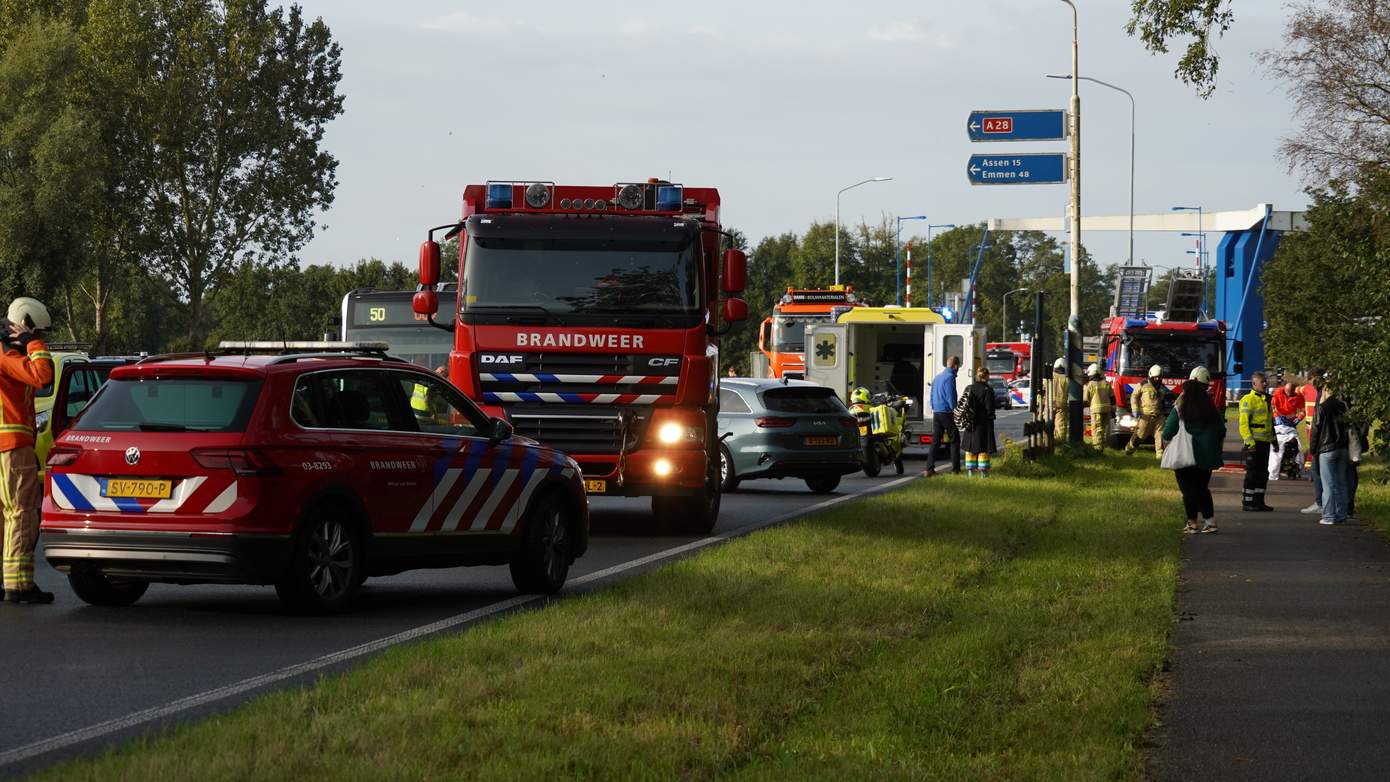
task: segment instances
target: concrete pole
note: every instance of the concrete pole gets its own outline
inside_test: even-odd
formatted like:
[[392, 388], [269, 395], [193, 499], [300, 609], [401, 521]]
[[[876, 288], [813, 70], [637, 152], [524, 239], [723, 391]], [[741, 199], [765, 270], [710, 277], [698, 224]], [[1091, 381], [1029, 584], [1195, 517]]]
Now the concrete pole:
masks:
[[1068, 388], [1068, 439], [1075, 444], [1082, 440], [1082, 389], [1079, 381], [1080, 367], [1077, 361], [1081, 345], [1079, 294], [1080, 284], [1081, 238], [1081, 121], [1078, 18], [1076, 6], [1072, 0], [1061, 0], [1071, 8], [1073, 25], [1072, 44], [1072, 94], [1070, 104], [1071, 169], [1070, 174], [1070, 231], [1069, 242], [1071, 261], [1069, 318], [1068, 323], [1070, 349], [1066, 358], [1069, 381]]

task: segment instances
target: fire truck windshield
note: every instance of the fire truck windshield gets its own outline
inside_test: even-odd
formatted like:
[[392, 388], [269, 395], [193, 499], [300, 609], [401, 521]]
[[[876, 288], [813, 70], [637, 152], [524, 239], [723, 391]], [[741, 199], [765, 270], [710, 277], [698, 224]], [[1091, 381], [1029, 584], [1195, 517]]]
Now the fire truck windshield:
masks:
[[617, 220], [587, 221], [511, 216], [469, 220], [470, 235], [461, 276], [460, 316], [474, 319], [495, 315], [553, 318], [567, 322], [612, 321], [676, 322], [669, 325], [694, 325], [703, 316], [700, 294], [698, 229], [665, 219], [659, 225], [620, 225]]
[[990, 372], [996, 375], [1014, 373], [1016, 366], [1016, 359], [1015, 354], [1011, 351], [1000, 352], [996, 351], [992, 351], [987, 354], [985, 363]]
[[1223, 371], [1220, 347], [1220, 336], [1212, 331], [1209, 336], [1205, 333], [1181, 336], [1163, 335], [1135, 335], [1125, 344], [1124, 365], [1129, 373], [1141, 373], [1154, 364], [1161, 365], [1165, 377], [1186, 377], [1189, 372], [1198, 366], [1204, 366], [1214, 373]]
[[831, 320], [827, 313], [826, 315], [779, 315], [775, 318], [773, 333], [773, 349], [780, 353], [795, 353], [804, 352], [805, 346], [805, 326], [817, 323], [827, 323]]

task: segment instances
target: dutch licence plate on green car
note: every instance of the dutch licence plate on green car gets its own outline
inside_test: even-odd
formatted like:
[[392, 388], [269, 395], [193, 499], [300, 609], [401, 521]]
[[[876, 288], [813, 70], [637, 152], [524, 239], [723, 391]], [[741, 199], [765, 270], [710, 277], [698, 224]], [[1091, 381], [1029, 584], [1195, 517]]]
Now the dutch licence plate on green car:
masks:
[[839, 438], [834, 436], [809, 436], [804, 438], [804, 442], [806, 446], [816, 447], [833, 446], [838, 444]]

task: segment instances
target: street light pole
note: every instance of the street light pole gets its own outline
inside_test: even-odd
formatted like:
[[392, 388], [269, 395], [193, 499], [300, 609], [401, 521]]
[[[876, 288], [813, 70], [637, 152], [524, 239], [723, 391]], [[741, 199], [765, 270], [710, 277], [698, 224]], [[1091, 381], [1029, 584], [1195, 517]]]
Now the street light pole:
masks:
[[900, 247], [900, 243], [901, 223], [905, 221], [920, 220], [925, 220], [928, 218], [924, 215], [901, 217], [896, 217], [895, 246], [895, 257], [897, 269], [895, 279], [897, 291], [896, 298], [896, 304], [901, 307], [903, 303], [902, 288], [902, 263]]
[[[1129, 199], [1130, 203], [1129, 216], [1129, 253], [1128, 264], [1132, 266], [1134, 262], [1134, 226], [1135, 204], [1135, 165], [1136, 153], [1135, 146], [1136, 106], [1133, 94], [1121, 87], [1098, 79], [1082, 76], [1080, 80], [1091, 82], [1116, 90], [1127, 96], [1131, 104], [1131, 130]], [[1072, 77], [1064, 75], [1047, 75], [1046, 78], [1057, 79], [1068, 79]]]
[[892, 177], [873, 177], [843, 188], [837, 192], [835, 219], [835, 247], [834, 270], [834, 284], [838, 285], [840, 280], [839, 275], [840, 264], [839, 259], [840, 254], [839, 250], [840, 218], [840, 200], [844, 192], [872, 182], [891, 181]]
[[931, 233], [934, 228], [953, 229], [957, 226], [953, 224], [929, 224], [927, 235], [927, 306], [930, 310], [932, 306], [932, 276], [931, 253]]
[[1081, 442], [1082, 409], [1081, 386], [1077, 378], [1080, 368], [1074, 361], [1081, 346], [1079, 305], [1081, 246], [1081, 108], [1079, 92], [1079, 29], [1077, 8], [1072, 0], [1061, 0], [1072, 9], [1072, 93], [1070, 103], [1071, 174], [1070, 191], [1070, 232], [1069, 243], [1071, 260], [1068, 353], [1066, 360], [1068, 382], [1068, 439], [1075, 444]]
[[1024, 288], [1019, 288], [1008, 292], [1003, 295], [1003, 300], [1001, 316], [1001, 342], [1007, 342], [1007, 296], [1020, 292], [1025, 292], [1030, 289]]

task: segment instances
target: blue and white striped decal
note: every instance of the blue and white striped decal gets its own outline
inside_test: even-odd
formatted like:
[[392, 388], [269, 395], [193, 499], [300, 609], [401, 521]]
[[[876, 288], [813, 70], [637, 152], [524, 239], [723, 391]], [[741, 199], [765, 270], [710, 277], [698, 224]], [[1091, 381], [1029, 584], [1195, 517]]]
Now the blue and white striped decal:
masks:
[[480, 379], [484, 382], [567, 384], [623, 384], [678, 385], [679, 376], [624, 376], [602, 375], [576, 375], [541, 373], [530, 374], [526, 373], [480, 373]]
[[674, 400], [674, 395], [602, 394], [584, 394], [560, 392], [488, 392], [484, 391], [483, 396], [485, 402], [499, 404], [520, 402], [574, 404], [655, 404], [661, 402]]
[[[52, 476], [51, 491], [55, 505], [64, 510], [87, 511], [107, 511], [131, 514], [158, 513], [170, 513], [178, 511], [206, 480], [206, 476], [195, 476], [176, 481], [170, 498], [145, 506], [138, 500], [131, 498], [109, 498], [104, 496], [103, 488], [106, 479], [88, 475], [55, 472]], [[202, 512], [216, 513], [226, 509], [236, 497], [235, 481], [223, 492]]]

